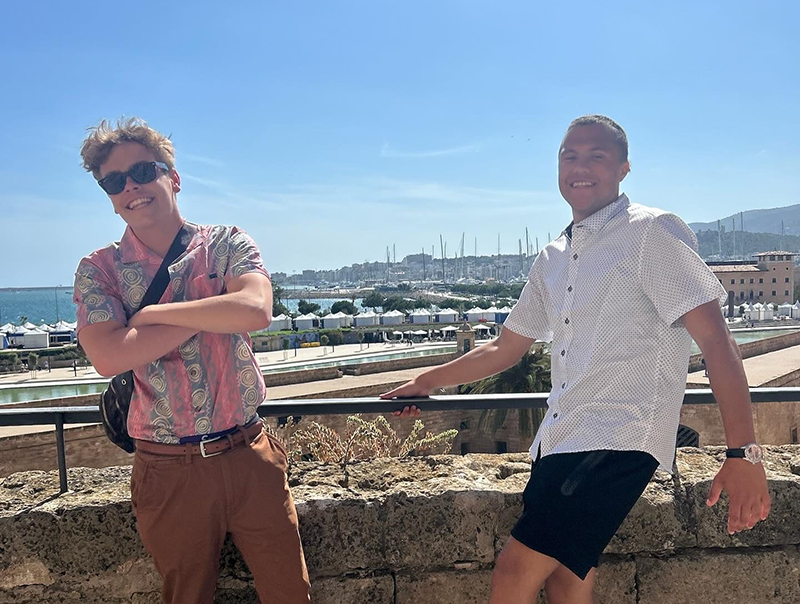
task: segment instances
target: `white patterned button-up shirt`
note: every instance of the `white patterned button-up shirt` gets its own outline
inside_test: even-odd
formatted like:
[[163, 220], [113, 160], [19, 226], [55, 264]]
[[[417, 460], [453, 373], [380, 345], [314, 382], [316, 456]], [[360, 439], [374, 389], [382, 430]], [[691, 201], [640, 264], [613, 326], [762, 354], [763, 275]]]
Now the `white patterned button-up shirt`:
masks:
[[524, 337], [552, 341], [552, 390], [548, 399], [548, 410], [531, 448], [531, 455], [602, 450], [637, 450], [651, 454], [665, 471], [671, 471], [692, 339], [680, 320], [686, 312], [715, 299], [724, 304], [728, 294], [697, 252], [696, 236], [680, 218], [664, 211], [632, 203], [622, 194], [617, 200], [572, 227], [571, 239], [566, 232], [543, 248], [535, 260], [519, 300], [503, 326]]

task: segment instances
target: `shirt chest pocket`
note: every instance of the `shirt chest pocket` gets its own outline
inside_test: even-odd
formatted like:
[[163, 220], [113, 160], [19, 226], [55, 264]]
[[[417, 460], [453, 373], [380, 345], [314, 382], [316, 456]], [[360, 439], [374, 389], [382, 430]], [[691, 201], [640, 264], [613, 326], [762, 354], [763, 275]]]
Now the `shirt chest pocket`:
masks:
[[172, 282], [176, 300], [190, 301], [206, 298], [221, 294], [225, 287], [224, 274], [214, 263], [214, 258], [202, 247], [191, 252], [184, 258], [170, 268]]
[[224, 281], [221, 275], [213, 272], [205, 274], [197, 275], [190, 279], [186, 287], [186, 295], [185, 300], [189, 301], [207, 298], [221, 294], [224, 289]]

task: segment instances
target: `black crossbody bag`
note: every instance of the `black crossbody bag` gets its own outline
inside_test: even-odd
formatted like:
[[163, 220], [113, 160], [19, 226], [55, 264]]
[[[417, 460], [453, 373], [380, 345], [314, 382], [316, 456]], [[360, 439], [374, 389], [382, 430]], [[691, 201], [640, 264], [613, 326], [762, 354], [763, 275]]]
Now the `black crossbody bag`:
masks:
[[[128, 453], [133, 453], [135, 449], [134, 443], [128, 432], [127, 421], [134, 388], [134, 377], [133, 370], [112, 377], [107, 389], [101, 395], [100, 407], [103, 427], [108, 438], [113, 443]], [[165, 291], [169, 282], [168, 266], [185, 251], [187, 245], [182, 242], [185, 231], [182, 226], [174, 239], [154, 278], [147, 290], [139, 307], [136, 312], [149, 305], [157, 303]]]

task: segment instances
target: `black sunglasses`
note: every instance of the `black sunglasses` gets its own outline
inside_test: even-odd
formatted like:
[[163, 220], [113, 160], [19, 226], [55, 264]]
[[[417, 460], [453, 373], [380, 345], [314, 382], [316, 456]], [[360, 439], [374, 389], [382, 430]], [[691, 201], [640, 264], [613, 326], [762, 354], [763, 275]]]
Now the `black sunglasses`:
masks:
[[103, 178], [98, 181], [99, 186], [109, 195], [115, 195], [121, 193], [124, 189], [129, 176], [138, 184], [146, 184], [155, 180], [158, 176], [157, 167], [169, 173], [169, 168], [165, 163], [158, 161], [145, 161], [134, 164], [127, 172], [114, 171], [108, 174]]

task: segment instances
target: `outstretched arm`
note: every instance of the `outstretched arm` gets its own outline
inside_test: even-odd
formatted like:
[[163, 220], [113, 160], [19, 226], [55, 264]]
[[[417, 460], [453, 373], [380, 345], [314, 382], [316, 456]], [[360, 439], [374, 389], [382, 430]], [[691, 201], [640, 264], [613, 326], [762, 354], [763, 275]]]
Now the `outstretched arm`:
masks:
[[[514, 365], [530, 348], [534, 340], [517, 334], [508, 329], [503, 329], [499, 337], [474, 349], [458, 359], [424, 372], [406, 384], [381, 395], [383, 399], [418, 397], [426, 397], [434, 389], [471, 382], [493, 375]], [[418, 416], [419, 412], [415, 405], [395, 414]]]

